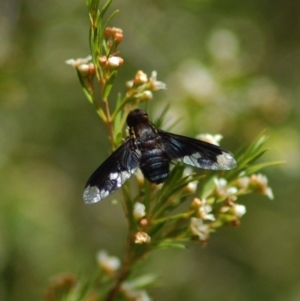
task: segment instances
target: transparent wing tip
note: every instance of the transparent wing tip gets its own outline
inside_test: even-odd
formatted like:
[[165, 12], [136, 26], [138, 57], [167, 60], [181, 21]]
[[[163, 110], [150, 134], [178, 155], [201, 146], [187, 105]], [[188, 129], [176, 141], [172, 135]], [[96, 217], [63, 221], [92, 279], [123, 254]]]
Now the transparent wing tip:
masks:
[[223, 170], [229, 170], [233, 169], [237, 167], [237, 163], [235, 159], [232, 154], [231, 154], [227, 152], [222, 152], [222, 154], [218, 156], [217, 157], [217, 161], [219, 165], [222, 169]]
[[98, 190], [100, 189], [96, 186], [87, 186], [84, 191], [83, 194], [83, 200], [85, 204], [92, 204], [98, 202], [109, 195], [109, 191], [105, 190]]

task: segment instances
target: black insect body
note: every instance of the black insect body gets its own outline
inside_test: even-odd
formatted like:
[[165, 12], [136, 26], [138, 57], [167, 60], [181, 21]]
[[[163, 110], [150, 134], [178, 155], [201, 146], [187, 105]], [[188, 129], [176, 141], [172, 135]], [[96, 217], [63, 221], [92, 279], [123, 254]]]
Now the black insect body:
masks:
[[167, 178], [169, 174], [169, 165], [172, 160], [176, 160], [195, 167], [213, 170], [229, 170], [236, 167], [236, 162], [233, 156], [228, 152], [215, 145], [199, 140], [166, 132], [156, 128], [150, 122], [147, 113], [139, 109], [135, 109], [128, 114], [127, 121], [130, 135], [126, 139], [124, 143], [114, 152], [104, 162], [92, 175], [87, 182], [83, 195], [84, 202], [89, 204], [97, 202], [108, 196], [117, 189], [121, 187], [124, 183], [135, 171], [139, 167], [147, 180], [155, 184], [163, 183]]

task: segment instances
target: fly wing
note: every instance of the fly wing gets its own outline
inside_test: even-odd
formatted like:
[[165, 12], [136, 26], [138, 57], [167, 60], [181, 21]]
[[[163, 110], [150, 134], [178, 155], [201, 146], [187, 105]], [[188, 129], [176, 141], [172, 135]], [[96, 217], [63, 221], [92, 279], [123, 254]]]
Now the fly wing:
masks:
[[186, 164], [196, 167], [204, 169], [217, 170], [229, 170], [235, 168], [237, 165], [236, 161], [231, 153], [215, 145], [199, 140], [166, 132], [161, 130], [158, 130], [161, 140], [162, 149], [171, 160], [177, 160]]
[[122, 145], [105, 160], [91, 176], [88, 180], [83, 193], [83, 199], [85, 203], [89, 204], [97, 202], [101, 200], [109, 195], [122, 186], [127, 179], [132, 175], [140, 164], [141, 154], [138, 149], [132, 149], [130, 143], [129, 137]]

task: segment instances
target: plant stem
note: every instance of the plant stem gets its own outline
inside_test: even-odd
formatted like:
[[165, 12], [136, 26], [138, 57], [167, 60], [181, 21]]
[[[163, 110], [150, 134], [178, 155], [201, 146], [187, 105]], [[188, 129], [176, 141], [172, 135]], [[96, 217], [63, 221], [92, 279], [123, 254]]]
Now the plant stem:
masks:
[[107, 119], [107, 125], [109, 133], [111, 145], [111, 149], [113, 150], [115, 149], [114, 132], [113, 128], [113, 124], [109, 108], [108, 101], [107, 99], [103, 99], [103, 102], [105, 107], [105, 111]]
[[149, 248], [144, 248], [140, 245], [136, 245], [134, 241], [134, 235], [133, 235], [131, 230], [129, 228], [129, 231], [127, 241], [126, 253], [123, 261], [122, 268], [119, 273], [115, 283], [114, 285], [108, 294], [105, 300], [106, 301], [113, 301], [116, 296], [120, 291], [121, 287], [124, 282], [124, 281], [129, 275], [132, 271], [134, 266], [138, 261], [140, 259], [149, 251]]
[[118, 277], [117, 281], [114, 286], [109, 293], [105, 301], [113, 301], [115, 296], [117, 295], [120, 290], [120, 288], [124, 280], [126, 279], [130, 272], [130, 266], [129, 266], [125, 264], [124, 266], [125, 266], [122, 270]]

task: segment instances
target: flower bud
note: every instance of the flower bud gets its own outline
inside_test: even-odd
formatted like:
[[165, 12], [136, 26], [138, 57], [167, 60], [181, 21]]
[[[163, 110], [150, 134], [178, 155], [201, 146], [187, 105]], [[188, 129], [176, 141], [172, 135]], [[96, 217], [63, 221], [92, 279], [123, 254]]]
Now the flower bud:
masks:
[[112, 67], [110, 68], [115, 68], [119, 67], [119, 61], [118, 57], [114, 56], [112, 56], [108, 58], [107, 62], [107, 66]]
[[95, 73], [95, 67], [93, 63], [88, 63], [90, 64], [82, 64], [77, 67], [77, 69], [80, 73], [81, 74], [85, 76], [93, 76]]
[[133, 88], [133, 86], [134, 82], [131, 80], [129, 81], [127, 81], [126, 84], [126, 89], [127, 91]]
[[145, 218], [144, 218], [140, 220], [140, 225], [144, 227], [148, 225], [148, 220]]
[[146, 232], [140, 231], [136, 233], [135, 238], [135, 243], [138, 244], [150, 243], [151, 239], [151, 238]]
[[119, 42], [120, 44], [123, 39], [123, 33], [116, 32], [118, 33], [115, 33], [114, 37], [116, 42], [119, 44]]
[[153, 95], [151, 91], [147, 90], [143, 92], [143, 93], [139, 98], [141, 102], [145, 102], [153, 99]]
[[110, 56], [107, 61], [106, 64], [106, 66], [110, 68], [110, 69], [114, 69], [120, 67], [123, 63], [124, 62], [123, 58], [116, 56]]
[[147, 73], [146, 75], [143, 71], [139, 70], [136, 74], [133, 82], [134, 84], [134, 85], [138, 86], [144, 84], [148, 82], [148, 80]]
[[193, 209], [194, 208], [197, 209], [201, 207], [202, 205], [202, 203], [200, 199], [198, 198], [194, 198], [191, 205]]
[[77, 69], [80, 73], [80, 74], [84, 75], [88, 75], [89, 69], [89, 65], [87, 64], [82, 64], [78, 66]]
[[141, 203], [137, 202], [134, 205], [134, 209], [133, 213], [134, 217], [138, 220], [145, 216], [146, 214], [145, 209], [145, 205]]
[[104, 35], [106, 38], [111, 37], [113, 34], [113, 28], [109, 27], [107, 27], [106, 29], [105, 27]]
[[196, 192], [198, 185], [198, 181], [191, 181], [193, 182], [189, 182], [187, 185], [187, 186], [184, 187], [184, 191], [185, 191], [190, 194], [192, 194]]
[[104, 66], [105, 64], [106, 66], [107, 61], [107, 57], [105, 56], [101, 56], [100, 55], [99, 60], [100, 65]]

